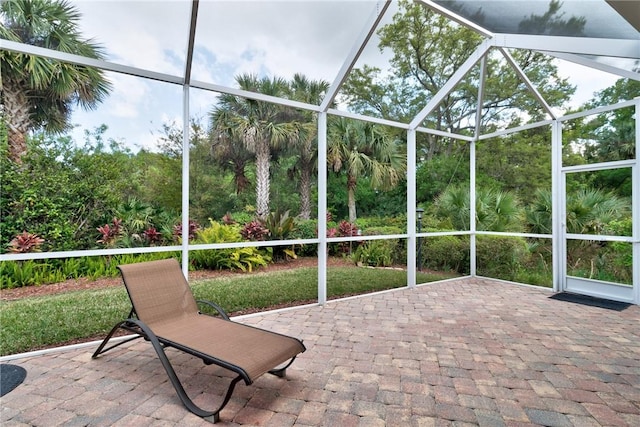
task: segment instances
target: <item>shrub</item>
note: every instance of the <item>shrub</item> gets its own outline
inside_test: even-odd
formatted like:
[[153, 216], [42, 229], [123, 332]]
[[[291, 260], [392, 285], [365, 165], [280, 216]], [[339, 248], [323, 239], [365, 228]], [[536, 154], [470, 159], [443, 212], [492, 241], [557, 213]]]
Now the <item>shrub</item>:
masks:
[[19, 253], [40, 252], [40, 246], [46, 241], [37, 235], [24, 231], [24, 232], [14, 237], [9, 244], [9, 251], [15, 253]]
[[[290, 234], [289, 238], [294, 239], [314, 239], [318, 237], [317, 228], [317, 220], [313, 219], [307, 220], [297, 220], [295, 229]], [[296, 248], [297, 253], [301, 256], [317, 256], [317, 244], [304, 244], [306, 245], [301, 245]]]
[[367, 236], [384, 235], [402, 234], [404, 232], [401, 228], [394, 226], [379, 226], [375, 227], [371, 227], [364, 230], [362, 234]]
[[359, 264], [377, 267], [385, 267], [393, 265], [394, 261], [394, 254], [397, 253], [396, 249], [398, 245], [398, 239], [390, 239], [388, 240], [376, 240], [368, 241], [358, 247], [352, 256], [352, 258], [356, 264]]
[[357, 226], [365, 233], [370, 236], [367, 232], [370, 228], [389, 227], [394, 227], [400, 230], [400, 233], [402, 233], [406, 230], [407, 218], [405, 214], [395, 216], [391, 217], [372, 217], [358, 218], [356, 221]]
[[[270, 260], [270, 256], [257, 248], [249, 247], [238, 248], [198, 250], [193, 252], [191, 259], [192, 265], [197, 268], [216, 269], [239, 269], [243, 271], [252, 271], [255, 267], [267, 265]], [[210, 219], [210, 226], [196, 232], [195, 243], [204, 244], [242, 242], [242, 237], [239, 225], [224, 225]]]
[[257, 220], [253, 220], [253, 221], [246, 223], [240, 231], [241, 236], [246, 240], [253, 241], [260, 241], [265, 240], [269, 233], [269, 230], [265, 227]]
[[524, 265], [530, 263], [529, 259], [531, 255], [528, 250], [526, 240], [518, 237], [478, 236], [476, 241], [477, 253], [477, 269], [479, 275], [507, 280], [516, 280], [518, 273], [522, 270]]
[[463, 274], [469, 274], [469, 243], [467, 237], [451, 236], [438, 236], [437, 237], [419, 238], [418, 243], [422, 245], [420, 252], [422, 259], [421, 266], [429, 269], [441, 271], [454, 271]]

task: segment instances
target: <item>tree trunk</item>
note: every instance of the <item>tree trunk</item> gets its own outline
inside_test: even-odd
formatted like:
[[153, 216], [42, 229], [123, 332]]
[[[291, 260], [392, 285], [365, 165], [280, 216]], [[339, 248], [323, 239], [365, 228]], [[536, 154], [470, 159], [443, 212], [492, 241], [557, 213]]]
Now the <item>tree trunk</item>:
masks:
[[299, 215], [301, 219], [306, 220], [311, 219], [311, 204], [310, 200], [311, 184], [311, 173], [309, 167], [305, 167], [301, 170], [300, 185], [300, 213]]
[[255, 153], [256, 157], [256, 214], [258, 218], [265, 219], [269, 213], [270, 185], [269, 168], [270, 170], [270, 154], [269, 141], [265, 140], [261, 140], [256, 145]]
[[236, 188], [236, 194], [240, 194], [244, 192], [250, 184], [250, 182], [245, 173], [245, 166], [244, 162], [241, 164], [234, 164], [234, 172]]
[[8, 153], [9, 159], [18, 164], [22, 164], [22, 158], [27, 152], [26, 136], [30, 128], [31, 123], [30, 118], [29, 105], [26, 94], [22, 91], [16, 88], [16, 85], [12, 85], [8, 80], [3, 81], [2, 96], [2, 109], [7, 124], [8, 142]]
[[348, 196], [348, 200], [349, 220], [352, 224], [356, 221], [357, 217], [356, 212], [356, 208], [355, 191], [357, 183], [355, 177], [349, 174], [347, 178]]

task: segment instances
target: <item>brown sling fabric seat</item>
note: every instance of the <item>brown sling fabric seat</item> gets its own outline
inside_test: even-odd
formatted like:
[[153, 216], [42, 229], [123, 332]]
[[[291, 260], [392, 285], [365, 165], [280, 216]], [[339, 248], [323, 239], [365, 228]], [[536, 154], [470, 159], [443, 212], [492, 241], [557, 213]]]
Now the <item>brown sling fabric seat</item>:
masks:
[[[201, 302], [217, 310], [221, 317], [202, 314], [176, 259], [170, 259], [118, 266], [133, 307], [129, 317], [115, 325], [92, 356], [96, 358], [102, 353], [137, 338], [145, 338], [151, 342], [177, 393], [185, 406], [194, 413], [203, 417], [214, 416], [214, 422], [219, 421], [219, 413], [228, 402], [237, 383], [242, 379], [247, 386], [263, 374], [268, 372], [283, 377], [286, 369], [305, 348], [301, 341], [295, 338], [231, 321], [223, 309], [213, 302]], [[195, 405], [186, 393], [164, 351], [164, 347], [173, 347], [200, 358], [207, 364], [215, 364], [235, 372], [237, 376], [232, 380], [221, 405], [213, 411], [205, 410]], [[106, 348], [107, 343], [119, 328], [133, 332], [135, 336]]]

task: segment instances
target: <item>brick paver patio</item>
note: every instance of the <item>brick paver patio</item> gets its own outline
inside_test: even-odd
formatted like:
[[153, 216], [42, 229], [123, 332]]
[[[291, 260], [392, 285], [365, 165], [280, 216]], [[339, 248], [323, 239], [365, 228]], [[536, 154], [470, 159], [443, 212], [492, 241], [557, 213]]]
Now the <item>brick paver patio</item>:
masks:
[[[549, 299], [551, 291], [481, 279], [463, 279], [329, 303], [324, 307], [313, 306], [243, 318], [241, 321], [303, 338], [308, 349], [288, 371], [287, 379], [264, 375], [252, 386], [239, 385], [229, 405], [222, 412], [220, 425], [309, 426], [569, 426], [640, 426], [640, 306], [617, 311]], [[131, 426], [166, 425], [211, 426], [210, 421], [190, 414], [180, 403], [150, 345], [139, 340], [91, 360], [92, 347], [10, 360], [28, 370], [27, 380], [0, 400], [2, 425], [69, 426], [104, 425]], [[230, 377], [216, 367], [203, 365], [200, 361], [172, 350], [168, 352], [189, 393], [202, 405], [211, 407], [221, 396]]]

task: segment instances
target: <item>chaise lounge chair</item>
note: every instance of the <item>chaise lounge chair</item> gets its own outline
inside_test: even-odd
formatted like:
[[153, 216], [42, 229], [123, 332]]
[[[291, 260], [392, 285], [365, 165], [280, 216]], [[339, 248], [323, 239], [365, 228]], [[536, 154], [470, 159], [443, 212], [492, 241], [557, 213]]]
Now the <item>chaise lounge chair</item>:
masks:
[[[263, 374], [268, 372], [284, 378], [286, 368], [290, 366], [298, 354], [306, 350], [301, 341], [295, 338], [231, 321], [223, 309], [214, 303], [195, 300], [178, 262], [172, 259], [118, 266], [133, 307], [129, 317], [115, 325], [91, 357], [95, 358], [107, 351], [132, 340], [140, 338], [150, 341], [182, 402], [191, 412], [202, 417], [213, 417], [213, 422], [219, 421], [219, 413], [229, 401], [236, 384], [242, 379], [248, 386]], [[212, 411], [201, 409], [189, 398], [164, 351], [164, 347], [172, 347], [202, 359], [205, 364], [215, 364], [238, 374], [231, 382], [220, 406]], [[128, 330], [136, 335], [106, 348], [107, 343], [118, 329]], [[218, 311], [220, 317], [203, 314], [198, 310], [198, 303], [204, 303]]]

